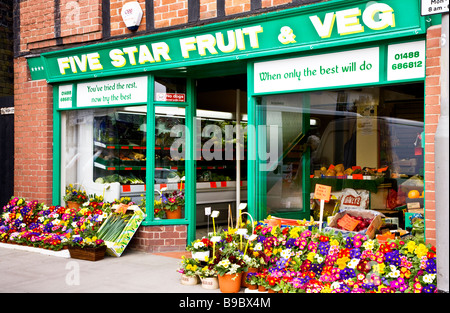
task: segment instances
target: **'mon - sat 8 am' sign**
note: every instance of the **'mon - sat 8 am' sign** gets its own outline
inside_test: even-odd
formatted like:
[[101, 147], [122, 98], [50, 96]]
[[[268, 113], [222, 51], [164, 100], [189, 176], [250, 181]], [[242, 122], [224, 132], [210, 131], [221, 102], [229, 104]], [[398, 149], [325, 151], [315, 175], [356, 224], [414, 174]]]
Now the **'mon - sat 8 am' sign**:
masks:
[[425, 33], [425, 23], [419, 12], [418, 0], [385, 0], [376, 2], [368, 1], [353, 1], [349, 4], [345, 1], [324, 2], [240, 19], [180, 30], [155, 34], [129, 39], [46, 53], [41, 55], [48, 81], [53, 82], [131, 73], [140, 73], [144, 71], [171, 68], [193, 64], [228, 61], [259, 56], [279, 55], [287, 52], [310, 51], [314, 48], [349, 44], [349, 39], [359, 42], [375, 41], [381, 38], [396, 38], [401, 31], [402, 36]]

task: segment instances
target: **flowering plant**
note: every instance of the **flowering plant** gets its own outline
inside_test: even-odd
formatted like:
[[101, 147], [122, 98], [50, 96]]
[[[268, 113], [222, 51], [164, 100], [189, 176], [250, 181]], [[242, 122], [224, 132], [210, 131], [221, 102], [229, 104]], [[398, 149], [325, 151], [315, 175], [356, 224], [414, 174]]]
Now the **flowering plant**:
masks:
[[239, 250], [235, 249], [233, 245], [229, 245], [222, 248], [218, 254], [217, 258], [214, 258], [214, 269], [217, 271], [218, 275], [234, 274], [244, 272], [248, 269], [243, 259], [243, 254]]
[[164, 209], [172, 212], [176, 210], [181, 206], [184, 206], [185, 202], [185, 196], [183, 191], [179, 190], [175, 190], [175, 191], [169, 193], [165, 193], [161, 196], [161, 200], [164, 205]]
[[202, 252], [209, 251], [211, 248], [213, 244], [208, 238], [204, 237], [203, 238], [193, 241], [190, 245], [186, 247], [186, 250], [192, 252]]
[[68, 184], [70, 185], [66, 186], [64, 198], [62, 199], [66, 202], [71, 201], [81, 204], [87, 201], [88, 197], [85, 191], [80, 188], [82, 187], [75, 188], [72, 184]]
[[104, 246], [105, 242], [101, 239], [97, 238], [96, 234], [97, 233], [91, 230], [85, 230], [78, 234], [73, 236], [71, 241], [70, 242], [70, 246], [83, 248], [88, 247], [92, 248]]
[[201, 268], [198, 274], [201, 278], [211, 277], [215, 277], [217, 276], [217, 272], [214, 267], [214, 264], [210, 263]]
[[163, 208], [162, 200], [154, 200], [154, 217], [157, 218], [163, 218], [165, 213], [164, 209]]
[[199, 268], [200, 263], [199, 261], [193, 258], [188, 258], [184, 255], [183, 254], [180, 268], [178, 270], [179, 273], [184, 274], [187, 276], [192, 276], [199, 275], [200, 271], [200, 266]]

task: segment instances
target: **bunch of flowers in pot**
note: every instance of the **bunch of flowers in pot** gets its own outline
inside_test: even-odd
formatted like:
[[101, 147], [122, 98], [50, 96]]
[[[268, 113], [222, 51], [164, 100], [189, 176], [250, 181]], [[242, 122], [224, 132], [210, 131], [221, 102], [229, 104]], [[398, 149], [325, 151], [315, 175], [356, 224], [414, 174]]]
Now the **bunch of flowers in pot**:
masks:
[[182, 274], [181, 277], [181, 284], [186, 285], [193, 285], [198, 284], [199, 280], [198, 276], [200, 273], [201, 268], [200, 265], [200, 261], [197, 260], [193, 258], [189, 258], [183, 255], [182, 258], [181, 264], [177, 271]]
[[105, 246], [105, 242], [101, 239], [96, 236], [96, 231], [87, 229], [83, 230], [85, 231], [82, 231], [78, 234], [76, 234], [71, 237], [70, 244], [68, 244], [72, 247], [85, 248], [96, 248]]
[[206, 289], [217, 289], [219, 286], [217, 275], [218, 275], [216, 269], [215, 271], [214, 265], [211, 261], [204, 266], [200, 269], [199, 274], [198, 274], [202, 283], [202, 287]]
[[161, 197], [162, 202], [164, 205], [164, 209], [166, 213], [166, 217], [169, 219], [174, 219], [181, 218], [181, 211], [185, 203], [185, 198], [184, 191], [180, 190], [174, 190], [174, 191], [162, 194]]
[[202, 261], [208, 261], [210, 257], [211, 252], [213, 248], [213, 244], [209, 238], [205, 237], [202, 238], [194, 241], [190, 244], [190, 245], [186, 247], [186, 250], [191, 252], [193, 258]]
[[76, 187], [72, 184], [70, 184], [66, 186], [65, 190], [65, 194], [63, 197], [63, 199], [68, 207], [74, 206], [76, 208], [88, 200], [88, 196], [85, 190], [80, 186]]
[[248, 268], [244, 260], [243, 253], [237, 249], [238, 245], [236, 242], [231, 241], [226, 243], [223, 247], [221, 247], [216, 257], [214, 257], [214, 267], [218, 274], [219, 286], [221, 291], [227, 293], [238, 293], [241, 287], [242, 277], [243, 272], [247, 271]]

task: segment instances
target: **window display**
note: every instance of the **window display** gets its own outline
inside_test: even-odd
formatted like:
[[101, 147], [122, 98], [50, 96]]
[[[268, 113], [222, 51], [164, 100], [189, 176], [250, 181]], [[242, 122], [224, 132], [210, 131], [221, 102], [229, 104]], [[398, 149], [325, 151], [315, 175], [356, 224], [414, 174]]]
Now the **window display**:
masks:
[[133, 185], [142, 186], [138, 194], [140, 195], [144, 189], [146, 168], [146, 106], [128, 107], [66, 111], [61, 114], [62, 135], [61, 140], [61, 194], [64, 194], [63, 187], [69, 184], [76, 184], [80, 186], [89, 194], [103, 195], [107, 201], [113, 201], [124, 195], [122, 185]]

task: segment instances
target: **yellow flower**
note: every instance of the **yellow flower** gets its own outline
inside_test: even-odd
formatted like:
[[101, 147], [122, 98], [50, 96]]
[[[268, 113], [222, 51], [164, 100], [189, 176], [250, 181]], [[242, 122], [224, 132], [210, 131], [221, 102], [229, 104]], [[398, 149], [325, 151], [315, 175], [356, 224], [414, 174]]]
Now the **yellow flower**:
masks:
[[23, 199], [19, 199], [17, 202], [17, 205], [19, 205], [23, 203]]
[[416, 245], [414, 241], [409, 241], [407, 244], [407, 248], [408, 252], [412, 253], [412, 251], [413, 253], [416, 247]]
[[428, 250], [428, 249], [425, 245], [421, 243], [421, 244], [418, 245], [414, 251], [419, 258], [420, 258], [425, 255], [427, 254]]
[[345, 268], [346, 267], [346, 263], [350, 260], [348, 257], [341, 257], [343, 258], [338, 258], [336, 262], [336, 263], [341, 270]]
[[317, 254], [314, 252], [310, 252], [309, 254], [308, 252], [307, 259], [312, 262], [313, 262], [314, 258], [314, 256]]
[[330, 241], [330, 245], [334, 246], [338, 246], [339, 245], [339, 241], [335, 239], [333, 239]]
[[372, 268], [374, 271], [379, 273], [382, 274], [384, 273], [385, 264], [383, 263], [378, 263], [380, 264], [376, 264], [372, 266]]

